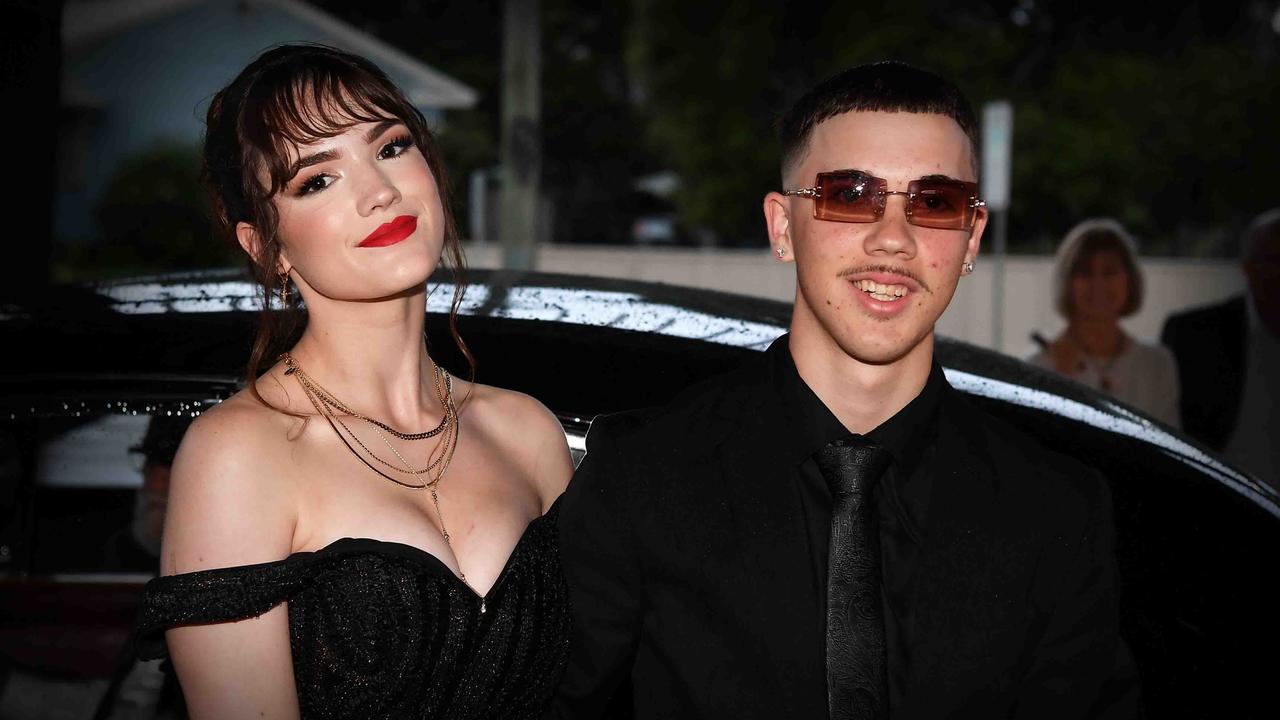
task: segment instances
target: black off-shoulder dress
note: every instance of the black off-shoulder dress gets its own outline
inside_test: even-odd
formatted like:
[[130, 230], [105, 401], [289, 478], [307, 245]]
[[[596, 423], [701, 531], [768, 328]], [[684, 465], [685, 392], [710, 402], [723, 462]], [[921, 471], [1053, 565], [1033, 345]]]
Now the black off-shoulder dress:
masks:
[[148, 584], [136, 636], [139, 657], [152, 660], [166, 655], [163, 631], [177, 625], [219, 623], [257, 616], [287, 601], [293, 665], [302, 719], [356, 718], [537, 718], [543, 713], [563, 670], [569, 649], [569, 602], [559, 559], [555, 517], [558, 505], [551, 511], [529, 524], [488, 595], [481, 599], [435, 556], [413, 546], [370, 539], [345, 538], [314, 552], [299, 552], [277, 562], [209, 570], [157, 578]]

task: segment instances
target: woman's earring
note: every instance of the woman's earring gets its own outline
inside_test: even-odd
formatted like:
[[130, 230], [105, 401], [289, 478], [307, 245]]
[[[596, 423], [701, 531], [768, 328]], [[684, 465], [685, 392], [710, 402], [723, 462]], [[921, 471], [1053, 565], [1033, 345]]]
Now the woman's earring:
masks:
[[786, 254], [786, 249], [783, 247], [778, 247], [776, 250], [777, 257], [782, 260]]
[[975, 263], [972, 261], [965, 261], [962, 266], [963, 270], [963, 274], [966, 275], [973, 273], [975, 268]]
[[282, 304], [287, 309], [289, 305], [290, 297], [289, 273], [287, 271], [280, 273], [279, 278], [281, 289], [280, 289]]

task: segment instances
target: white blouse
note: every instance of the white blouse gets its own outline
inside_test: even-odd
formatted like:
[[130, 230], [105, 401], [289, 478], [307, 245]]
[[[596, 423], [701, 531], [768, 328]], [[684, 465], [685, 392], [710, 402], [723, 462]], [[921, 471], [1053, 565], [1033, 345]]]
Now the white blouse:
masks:
[[[1066, 375], [1078, 382], [1108, 393], [1123, 403], [1130, 405], [1175, 428], [1179, 427], [1179, 387], [1175, 359], [1167, 348], [1129, 338], [1124, 350], [1113, 359], [1083, 358], [1076, 371]], [[1028, 358], [1029, 362], [1044, 368], [1057, 371], [1048, 350], [1042, 350]], [[1103, 388], [1104, 375], [1109, 381], [1109, 390]]]

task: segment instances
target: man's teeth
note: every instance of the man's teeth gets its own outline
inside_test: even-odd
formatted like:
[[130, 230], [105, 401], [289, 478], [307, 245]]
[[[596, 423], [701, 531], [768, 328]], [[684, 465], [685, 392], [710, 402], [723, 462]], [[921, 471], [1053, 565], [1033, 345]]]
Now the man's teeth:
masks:
[[903, 285], [889, 285], [877, 283], [869, 280], [858, 280], [853, 283], [858, 289], [868, 293], [875, 299], [882, 301], [891, 301], [904, 296], [908, 293], [908, 288]]

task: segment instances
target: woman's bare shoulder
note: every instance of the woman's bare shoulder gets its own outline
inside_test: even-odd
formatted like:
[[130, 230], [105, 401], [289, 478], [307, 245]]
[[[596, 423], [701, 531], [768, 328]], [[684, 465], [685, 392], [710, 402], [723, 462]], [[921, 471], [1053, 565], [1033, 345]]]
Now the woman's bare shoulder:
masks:
[[482, 384], [460, 383], [461, 387], [455, 387], [455, 397], [467, 397], [460, 410], [464, 426], [471, 425], [479, 429], [530, 472], [547, 504], [562, 492], [572, 471], [572, 463], [562, 426], [554, 414], [536, 398], [521, 392]]
[[238, 454], [243, 451], [258, 452], [280, 446], [305, 420], [283, 392], [253, 394], [252, 390], [244, 389], [204, 412], [193, 422], [184, 439], [183, 445], [206, 452]]
[[178, 450], [171, 473], [171, 489], [165, 528], [162, 570], [167, 574], [277, 560], [290, 553], [297, 514], [296, 490], [286, 466], [291, 443], [290, 436], [303, 421], [269, 407], [244, 390], [202, 414], [191, 425]]
[[563, 430], [554, 414], [540, 401], [525, 393], [489, 385], [467, 383], [464, 387], [455, 388], [455, 401], [466, 400], [460, 403], [464, 416], [469, 413], [473, 415], [472, 421], [481, 423], [488, 428], [507, 431], [522, 430], [524, 434], [532, 434], [543, 439], [556, 435], [563, 436]]

